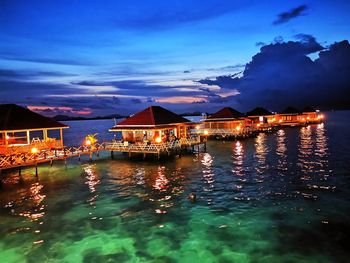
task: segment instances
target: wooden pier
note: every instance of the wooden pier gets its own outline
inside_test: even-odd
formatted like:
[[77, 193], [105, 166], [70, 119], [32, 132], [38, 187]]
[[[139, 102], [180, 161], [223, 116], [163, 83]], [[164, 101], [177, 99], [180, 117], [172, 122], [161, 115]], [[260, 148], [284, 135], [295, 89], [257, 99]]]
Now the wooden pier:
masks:
[[41, 163], [46, 163], [51, 162], [51, 166], [54, 161], [61, 160], [66, 161], [68, 158], [77, 157], [84, 155], [89, 155], [91, 160], [94, 153], [98, 154], [103, 151], [129, 153], [129, 157], [132, 153], [145, 154], [155, 154], [159, 158], [163, 155], [170, 156], [179, 153], [183, 150], [196, 146], [205, 145], [205, 141], [202, 141], [198, 138], [194, 139], [181, 139], [177, 141], [156, 144], [154, 143], [132, 143], [113, 141], [109, 142], [97, 143], [93, 145], [84, 145], [77, 147], [67, 147], [60, 149], [50, 150], [52, 149], [43, 150], [33, 153], [31, 151], [14, 153], [7, 155], [0, 155], [0, 170], [10, 169], [12, 168], [28, 166], [36, 166]]

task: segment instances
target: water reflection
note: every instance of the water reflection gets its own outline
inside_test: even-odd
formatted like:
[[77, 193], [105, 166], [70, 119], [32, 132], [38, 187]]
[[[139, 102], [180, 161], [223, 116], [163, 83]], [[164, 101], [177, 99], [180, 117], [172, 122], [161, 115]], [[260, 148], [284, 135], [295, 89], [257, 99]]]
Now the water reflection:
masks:
[[259, 174], [263, 174], [267, 168], [266, 159], [266, 158], [268, 152], [268, 148], [266, 144], [267, 136], [267, 134], [263, 133], [261, 133], [256, 137], [255, 142], [255, 146], [256, 150], [255, 157], [256, 157], [258, 162], [258, 166], [256, 168], [257, 173]]
[[326, 135], [326, 130], [323, 122], [322, 124], [318, 124], [316, 130], [316, 144], [315, 155], [321, 158], [325, 157], [327, 156], [328, 148], [328, 139]]
[[233, 173], [238, 176], [243, 176], [244, 174], [243, 160], [244, 154], [244, 149], [242, 143], [239, 141], [237, 141], [233, 146], [233, 163], [234, 165], [233, 169]]
[[204, 191], [209, 192], [213, 190], [214, 186], [214, 181], [215, 183], [214, 176], [214, 172], [212, 168], [213, 162], [213, 157], [208, 153], [204, 153], [203, 158], [202, 156], [201, 162], [203, 165], [204, 166], [202, 170], [203, 176], [204, 179], [206, 183], [203, 189]]
[[287, 165], [287, 152], [286, 135], [285, 131], [282, 129], [281, 129], [277, 131], [276, 136], [277, 145], [276, 152], [277, 156], [278, 154], [277, 166], [278, 174], [280, 175], [284, 175], [284, 173], [288, 170]]
[[323, 190], [334, 190], [334, 187], [327, 182], [326, 181], [329, 175], [327, 170], [328, 164], [328, 138], [326, 134], [326, 130], [323, 123], [316, 126], [311, 126], [300, 128], [300, 141], [298, 147], [298, 165], [301, 171], [300, 180], [306, 182], [307, 191], [304, 187], [295, 192], [306, 198], [314, 200], [318, 198], [318, 193], [314, 191]]
[[41, 218], [45, 216], [45, 207], [47, 207], [43, 203], [46, 197], [46, 195], [42, 193], [43, 185], [38, 182], [34, 182], [36, 183], [31, 184], [29, 188], [22, 191], [22, 190], [17, 193], [12, 200], [7, 202], [7, 204], [3, 207], [10, 210], [11, 215], [21, 216], [29, 219], [33, 221], [36, 221]]
[[158, 171], [157, 175], [153, 184], [153, 188], [157, 190], [164, 191], [166, 191], [169, 186], [169, 184], [168, 186], [169, 180], [166, 178], [165, 173], [165, 167], [158, 167]]

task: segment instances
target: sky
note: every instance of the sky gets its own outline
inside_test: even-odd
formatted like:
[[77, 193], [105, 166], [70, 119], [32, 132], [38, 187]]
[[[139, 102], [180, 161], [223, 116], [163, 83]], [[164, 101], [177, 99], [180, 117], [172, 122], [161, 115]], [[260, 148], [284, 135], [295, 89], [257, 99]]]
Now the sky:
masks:
[[310, 106], [329, 109], [350, 108], [350, 46], [348, 41], [350, 37], [350, 2], [337, 0], [331, 1], [281, 1], [277, 0], [263, 1], [204, 0], [180, 1], [143, 0], [137, 1], [88, 1], [66, 0], [54, 1], [0, 0], [0, 103], [17, 103], [48, 116], [61, 114], [76, 116], [98, 116], [112, 114], [131, 114], [150, 105], [160, 105], [179, 113], [199, 111], [213, 112], [228, 105], [244, 112], [260, 105], [275, 112], [291, 105], [298, 107]]

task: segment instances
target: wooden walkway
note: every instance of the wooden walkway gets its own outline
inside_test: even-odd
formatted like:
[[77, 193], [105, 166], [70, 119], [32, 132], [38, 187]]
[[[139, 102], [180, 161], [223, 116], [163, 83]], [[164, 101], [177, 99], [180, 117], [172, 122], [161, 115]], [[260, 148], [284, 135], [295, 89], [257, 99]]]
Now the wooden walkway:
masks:
[[157, 154], [159, 158], [161, 154], [165, 154], [170, 155], [178, 152], [185, 148], [203, 144], [205, 144], [198, 139], [180, 139], [179, 141], [156, 144], [152, 144], [142, 143], [134, 144], [119, 142], [105, 142], [91, 146], [67, 147], [61, 149], [49, 150], [41, 150], [36, 153], [26, 152], [28, 153], [13, 153], [9, 155], [0, 155], [0, 170], [2, 170], [26, 166], [36, 166], [41, 163], [49, 162], [52, 164], [53, 161], [60, 160], [66, 160], [72, 157], [80, 157], [82, 155], [90, 155], [90, 159], [92, 159], [92, 154], [104, 151], [129, 153], [153, 154]]
[[191, 133], [196, 134], [200, 134], [208, 136], [214, 136], [233, 137], [246, 137], [250, 136], [253, 132], [253, 130], [249, 128], [245, 128], [240, 130], [232, 129], [209, 129], [211, 128], [205, 129], [195, 129], [191, 130]]

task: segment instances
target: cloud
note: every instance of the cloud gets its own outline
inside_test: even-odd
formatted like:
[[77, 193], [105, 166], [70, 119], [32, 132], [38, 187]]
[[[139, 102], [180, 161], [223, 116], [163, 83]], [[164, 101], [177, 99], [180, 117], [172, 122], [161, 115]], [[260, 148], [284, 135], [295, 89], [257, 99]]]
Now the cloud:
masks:
[[[191, 1], [181, 2], [171, 1], [173, 2], [163, 1], [165, 2], [160, 1], [154, 8], [150, 9], [147, 6], [139, 5], [137, 10], [128, 8], [124, 8], [123, 15], [116, 16], [114, 23], [117, 27], [129, 30], [161, 30], [178, 27], [184, 24], [193, 23], [200, 21], [212, 19], [238, 10], [248, 5], [244, 3], [236, 3], [232, 1], [222, 1], [219, 6], [216, 1], [210, 0], [203, 0], [200, 5]], [[147, 11], [143, 10], [145, 7]]]
[[7, 51], [6, 53], [1, 51], [0, 55], [0, 59], [4, 60], [15, 61], [28, 62], [46, 64], [68, 65], [69, 66], [93, 66], [94, 64], [93, 62], [87, 61], [83, 59], [70, 59], [56, 58], [52, 56], [51, 57], [33, 56], [26, 54], [25, 55], [22, 51], [18, 51], [12, 50], [11, 52]]
[[[261, 47], [260, 52], [253, 56], [252, 60], [247, 64], [241, 77], [237, 76], [221, 76], [214, 79], [203, 79], [198, 82], [210, 85], [216, 85], [224, 89], [237, 90], [241, 94], [231, 97], [230, 102], [239, 104], [240, 108], [246, 110], [259, 105], [276, 110], [280, 110], [287, 105], [293, 105], [301, 107], [308, 105], [329, 108], [350, 107], [350, 46], [348, 41], [344, 41], [331, 45], [326, 49], [319, 44], [313, 36], [304, 34], [297, 35], [298, 41], [293, 41], [278, 43], [274, 43]], [[313, 61], [307, 56], [315, 52], [319, 52], [319, 58]]]
[[290, 10], [286, 12], [280, 13], [277, 18], [273, 23], [275, 25], [282, 24], [287, 22], [291, 20], [304, 14], [303, 12], [309, 8], [305, 5], [301, 5], [297, 7]]
[[56, 77], [65, 77], [78, 76], [75, 74], [67, 73], [63, 72], [49, 71], [43, 71], [23, 70], [22, 70], [0, 69], [0, 79], [15, 80], [28, 80], [37, 78]]

